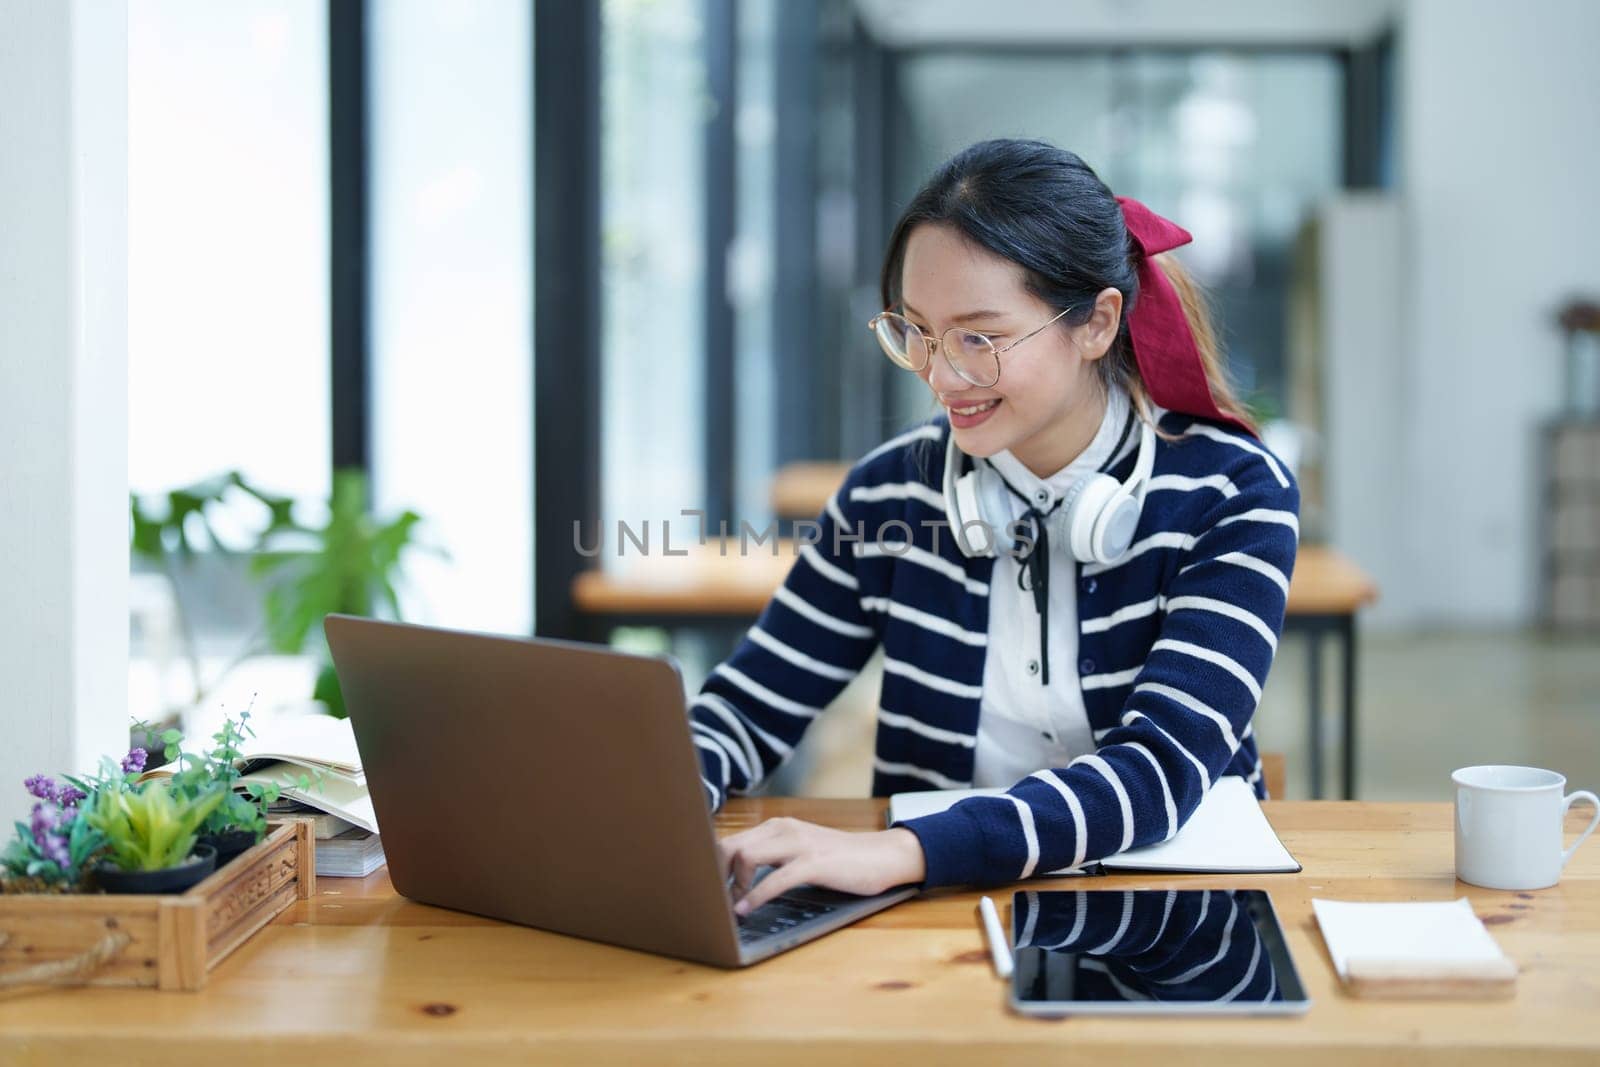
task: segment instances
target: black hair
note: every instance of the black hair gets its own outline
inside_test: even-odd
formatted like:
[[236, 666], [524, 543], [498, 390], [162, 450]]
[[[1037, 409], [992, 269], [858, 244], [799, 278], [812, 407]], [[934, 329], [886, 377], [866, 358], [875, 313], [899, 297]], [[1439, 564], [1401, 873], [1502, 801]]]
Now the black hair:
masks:
[[1139, 290], [1130, 241], [1119, 203], [1094, 171], [1076, 154], [1037, 140], [994, 139], [971, 145], [943, 164], [915, 196], [894, 227], [887, 247], [880, 284], [884, 308], [898, 308], [906, 246], [911, 232], [921, 224], [949, 225], [975, 244], [1022, 267], [1027, 290], [1058, 312], [1076, 304], [1062, 322], [1080, 325], [1092, 315], [1096, 295], [1109, 286], [1123, 292], [1123, 320], [1111, 351], [1101, 362], [1110, 373], [1127, 360], [1126, 322]]
[[[1060, 323], [1081, 326], [1093, 313], [1096, 295], [1109, 286], [1121, 290], [1124, 300], [1122, 320], [1110, 350], [1096, 364], [1103, 387], [1119, 382], [1134, 395], [1136, 411], [1143, 407], [1127, 333], [1127, 321], [1139, 289], [1129, 236], [1119, 203], [1091, 167], [1074, 153], [1037, 140], [994, 139], [973, 144], [944, 163], [923, 186], [896, 222], [887, 247], [879, 286], [884, 309], [900, 308], [905, 249], [913, 229], [924, 224], [949, 225], [973, 243], [1022, 267], [1025, 289], [1057, 312], [1073, 307]], [[913, 461], [925, 479], [933, 459], [930, 448], [918, 448]]]
[[[1120, 203], [1091, 167], [1075, 154], [1039, 140], [993, 139], [973, 144], [944, 163], [914, 197], [891, 232], [879, 281], [884, 309], [900, 308], [904, 258], [910, 233], [922, 224], [948, 225], [974, 244], [1023, 268], [1025, 289], [1057, 312], [1073, 308], [1060, 322], [1080, 326], [1092, 316], [1097, 295], [1106, 288], [1119, 289], [1124, 299], [1117, 335], [1096, 369], [1103, 387], [1120, 386], [1130, 394], [1134, 410], [1164, 438], [1173, 439], [1155, 423], [1148, 392], [1134, 358], [1127, 326], [1139, 296], [1138, 270], [1143, 256], [1127, 229]], [[1255, 432], [1253, 420], [1234, 394], [1203, 293], [1176, 258], [1162, 254], [1151, 261], [1174, 286], [1197, 349], [1212, 397], [1219, 411]]]

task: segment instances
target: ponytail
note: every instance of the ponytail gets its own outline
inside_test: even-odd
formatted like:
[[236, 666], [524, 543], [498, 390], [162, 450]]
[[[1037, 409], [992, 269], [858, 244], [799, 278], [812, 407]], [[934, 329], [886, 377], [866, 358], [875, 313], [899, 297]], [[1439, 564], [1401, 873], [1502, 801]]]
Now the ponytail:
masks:
[[1259, 438], [1259, 429], [1250, 413], [1238, 398], [1227, 372], [1225, 361], [1214, 328], [1208, 296], [1177, 258], [1169, 254], [1162, 254], [1153, 258], [1178, 294], [1184, 315], [1200, 356], [1202, 368], [1214, 402], [1219, 411], [1246, 426], [1253, 435]]

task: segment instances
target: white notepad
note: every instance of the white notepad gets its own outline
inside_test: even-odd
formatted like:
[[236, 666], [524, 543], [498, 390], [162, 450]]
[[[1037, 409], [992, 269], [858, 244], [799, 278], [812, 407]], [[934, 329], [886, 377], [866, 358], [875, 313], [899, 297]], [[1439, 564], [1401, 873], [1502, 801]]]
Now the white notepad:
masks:
[[1348, 902], [1313, 899], [1313, 910], [1335, 967], [1342, 980], [1349, 977], [1349, 960], [1356, 959], [1420, 965], [1490, 964], [1507, 959], [1465, 898], [1444, 902]]
[[[1186, 873], [1294, 873], [1303, 869], [1282, 843], [1265, 816], [1249, 784], [1236, 775], [1217, 780], [1194, 813], [1172, 840], [1131, 850], [1099, 861], [1103, 869], [1122, 871], [1162, 871]], [[968, 789], [898, 793], [889, 798], [888, 824], [944, 811], [960, 800], [974, 796], [1004, 796], [1004, 789]], [[1048, 872], [1053, 875], [1082, 873], [1071, 869]]]

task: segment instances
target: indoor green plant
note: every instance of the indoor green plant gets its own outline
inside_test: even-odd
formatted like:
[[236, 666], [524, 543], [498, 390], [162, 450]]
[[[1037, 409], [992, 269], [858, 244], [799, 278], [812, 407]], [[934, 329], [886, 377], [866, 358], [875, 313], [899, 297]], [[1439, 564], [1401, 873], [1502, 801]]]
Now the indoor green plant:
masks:
[[393, 519], [380, 520], [369, 513], [367, 476], [357, 469], [335, 472], [327, 522], [316, 528], [293, 524], [268, 528], [252, 563], [252, 573], [270, 581], [264, 600], [270, 644], [277, 651], [290, 654], [303, 652], [310, 643], [319, 649], [321, 663], [313, 694], [336, 718], [347, 716], [338, 680], [322, 638], [321, 622], [328, 613], [369, 616], [381, 606], [392, 619], [402, 617], [396, 585], [402, 554], [409, 548], [420, 548], [444, 557], [443, 550], [414, 541], [413, 534], [422, 517], [409, 509]]
[[[183, 752], [181, 731], [169, 728], [160, 737], [165, 746], [164, 756], [175, 769], [171, 776], [172, 788], [178, 795], [193, 799], [218, 789], [224, 798], [206, 818], [201, 828], [201, 840], [215, 848], [219, 867], [259, 841], [267, 834], [268, 807], [282, 795], [279, 784], [252, 782], [240, 784], [241, 744], [255, 733], [249, 723], [251, 711], [247, 708], [236, 721], [228, 714], [219, 730], [211, 736], [215, 745], [198, 753]], [[313, 785], [311, 777], [303, 774], [297, 784], [307, 790]]]
[[106, 856], [95, 868], [96, 881], [109, 892], [180, 892], [204, 878], [215, 866], [215, 851], [208, 845], [198, 843], [198, 831], [207, 818], [223, 801], [225, 790], [215, 786], [196, 797], [183, 796], [174, 789], [169, 779], [157, 778], [132, 787], [109, 786], [98, 790], [89, 798], [84, 815], [87, 824], [104, 836]]
[[102, 790], [134, 788], [145, 768], [146, 752], [136, 746], [119, 762], [102, 756], [98, 773], [77, 777], [64, 774], [60, 780], [40, 773], [27, 778], [23, 785], [35, 800], [28, 823], [15, 822], [16, 835], [0, 853], [0, 893], [57, 893], [86, 891], [92, 884], [92, 868], [109, 846], [104, 834], [89, 822], [87, 814]]
[[173, 579], [176, 567], [204, 548], [225, 553], [239, 552], [217, 537], [209, 515], [229, 494], [244, 494], [266, 508], [266, 524], [243, 551], [253, 555], [250, 574], [263, 584], [264, 625], [216, 677], [203, 680], [191, 625], [173, 583], [179, 634], [193, 676], [195, 705], [203, 702], [230, 670], [250, 657], [271, 651], [294, 655], [316, 646], [321, 660], [312, 696], [341, 718], [345, 710], [335, 674], [320, 640], [320, 620], [330, 612], [368, 616], [381, 606], [397, 620], [401, 613], [396, 587], [406, 549], [427, 547], [414, 540], [415, 527], [423, 520], [411, 510], [381, 521], [369, 513], [367, 476], [358, 469], [336, 471], [325, 523], [310, 526], [295, 518], [295, 502], [254, 487], [236, 470], [166, 493], [164, 501], [146, 502], [130, 494], [132, 551]]

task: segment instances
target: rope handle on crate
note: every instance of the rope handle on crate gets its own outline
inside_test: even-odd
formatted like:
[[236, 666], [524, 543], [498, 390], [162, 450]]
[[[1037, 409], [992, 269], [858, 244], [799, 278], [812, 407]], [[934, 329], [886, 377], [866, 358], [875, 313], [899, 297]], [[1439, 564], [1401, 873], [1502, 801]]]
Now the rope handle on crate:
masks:
[[[93, 973], [120, 954], [133, 938], [124, 931], [119, 930], [111, 933], [83, 952], [68, 958], [35, 965], [0, 975], [0, 988], [6, 988], [33, 985], [71, 986], [84, 984]], [[0, 948], [10, 941], [10, 934], [0, 930]]]

